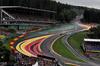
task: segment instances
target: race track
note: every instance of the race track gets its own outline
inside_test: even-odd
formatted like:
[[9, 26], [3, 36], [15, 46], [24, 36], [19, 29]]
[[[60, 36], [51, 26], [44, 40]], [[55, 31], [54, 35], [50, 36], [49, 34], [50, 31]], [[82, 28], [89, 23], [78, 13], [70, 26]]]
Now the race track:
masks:
[[[73, 25], [64, 25], [58, 28], [47, 30], [45, 30], [35, 34], [31, 34], [27, 36], [21, 38], [14, 43], [13, 46], [16, 51], [30, 57], [37, 57], [37, 55], [42, 55], [51, 57], [56, 58], [59, 60], [63, 61], [65, 63], [72, 63], [77, 65], [86, 66], [96, 66], [94, 65], [98, 66], [99, 65], [90, 59], [87, 59], [87, 58], [76, 51], [67, 43], [66, 38], [67, 38], [71, 35], [76, 31], [83, 31], [81, 30], [86, 29], [86, 27], [82, 27], [82, 25], [80, 25], [78, 20], [74, 20], [72, 21]], [[65, 36], [62, 40], [64, 44], [74, 55], [87, 62], [88, 63], [84, 63], [71, 60], [63, 57], [57, 54], [52, 50], [51, 46], [54, 40], [63, 35], [68, 34], [66, 33], [70, 33], [69, 35]]]

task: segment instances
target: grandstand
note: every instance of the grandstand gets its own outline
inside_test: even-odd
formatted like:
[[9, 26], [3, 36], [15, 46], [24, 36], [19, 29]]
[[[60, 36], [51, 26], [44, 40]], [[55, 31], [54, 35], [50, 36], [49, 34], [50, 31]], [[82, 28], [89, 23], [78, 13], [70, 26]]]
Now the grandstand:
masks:
[[90, 55], [93, 59], [94, 57], [97, 58], [99, 57], [100, 59], [100, 39], [84, 39], [84, 41], [83, 48], [86, 53], [86, 54], [90, 54]]
[[100, 39], [84, 39], [84, 48], [86, 51], [95, 52], [100, 52]]
[[[55, 24], [55, 22], [54, 22], [56, 19], [56, 12], [54, 11], [45, 10], [41, 9], [31, 8], [19, 6], [1, 6], [0, 9], [0, 21], [1, 19], [0, 23], [1, 21], [0, 25], [3, 26], [4, 26], [8, 27], [13, 26], [14, 30], [15, 28], [18, 29], [22, 28], [25, 29], [29, 29], [29, 27], [33, 26], [48, 27], [49, 27]], [[26, 26], [28, 28], [23, 28], [23, 26]]]

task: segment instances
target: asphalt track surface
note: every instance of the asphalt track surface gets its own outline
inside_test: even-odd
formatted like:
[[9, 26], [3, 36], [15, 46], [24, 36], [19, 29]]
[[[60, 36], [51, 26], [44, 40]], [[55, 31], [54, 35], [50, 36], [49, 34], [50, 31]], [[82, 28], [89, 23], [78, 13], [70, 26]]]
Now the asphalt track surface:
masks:
[[[26, 46], [25, 50], [22, 51], [28, 51], [26, 50], [30, 51], [30, 56], [33, 52], [34, 55], [36, 53], [40, 55], [50, 56], [51, 57], [56, 58], [64, 62], [65, 63], [71, 63], [83, 66], [98, 66], [100, 65], [96, 62], [95, 62], [92, 60], [86, 57], [79, 52], [78, 51], [76, 48], [74, 49], [70, 46], [66, 40], [66, 37], [67, 39], [70, 35], [64, 37], [62, 40], [64, 44], [74, 55], [83, 60], [88, 63], [84, 63], [71, 60], [58, 55], [53, 52], [51, 48], [51, 45], [54, 40], [60, 36], [66, 34], [75, 30], [74, 28], [70, 29], [66, 29], [57, 31], [58, 30], [44, 33], [39, 33], [27, 36], [23, 37], [15, 42], [14, 45], [13, 45], [16, 50], [17, 50], [16, 47], [19, 43], [28, 39], [34, 38], [47, 35], [56, 34], [54, 35], [53, 35], [47, 38], [41, 43], [40, 47], [42, 51], [42, 52], [39, 51], [37, 47], [37, 45], [41, 42], [37, 42], [42, 39], [39, 39], [36, 43], [32, 42], [35, 43], [31, 45], [31, 41], [29, 45], [29, 46], [31, 48], [27, 49], [28, 48], [26, 45], [25, 48]], [[80, 26], [79, 27], [78, 21], [79, 23], [78, 19], [74, 20], [72, 22], [75, 27], [76, 28], [78, 29], [76, 30], [81, 30], [84, 28]], [[68, 25], [63, 25], [65, 26], [62, 26], [59, 28], [56, 29], [64, 29], [62, 28], [70, 26]], [[19, 45], [22, 46], [23, 42], [22, 44]], [[34, 51], [35, 48], [36, 51]]]
[[[90, 61], [87, 61], [87, 58], [85, 58], [81, 55], [76, 52], [67, 42], [66, 40], [68, 40], [66, 38], [68, 37], [64, 37], [63, 40], [62, 40], [65, 45], [74, 55], [83, 60], [86, 62], [86, 61], [89, 63], [84, 63], [75, 61], [68, 59], [67, 59], [56, 54], [52, 51], [50, 47], [52, 43], [56, 38], [60, 36], [61, 35], [57, 35], [50, 37], [44, 41], [41, 45], [41, 49], [43, 52], [44, 53], [50, 56], [58, 59], [61, 60], [66, 63], [72, 63], [83, 66], [99, 66], [93, 62], [95, 61], [91, 62], [90, 63], [91, 59], [88, 60]], [[77, 25], [74, 27], [78, 27], [77, 30], [82, 30], [83, 28], [78, 25], [77, 24], [76, 22], [72, 24]]]

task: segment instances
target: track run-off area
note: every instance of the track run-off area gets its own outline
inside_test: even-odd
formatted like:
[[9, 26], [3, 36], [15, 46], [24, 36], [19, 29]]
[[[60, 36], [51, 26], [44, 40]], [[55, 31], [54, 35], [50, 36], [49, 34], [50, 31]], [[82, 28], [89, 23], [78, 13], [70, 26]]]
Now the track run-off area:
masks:
[[[56, 54], [59, 58], [59, 56], [62, 57], [62, 56], [56, 53], [52, 48], [52, 47], [54, 43], [58, 38], [59, 37], [63, 35], [69, 34], [68, 35], [74, 32], [82, 31], [87, 30], [88, 30], [93, 26], [95, 25], [80, 24], [76, 24], [79, 26], [77, 27], [75, 26], [76, 22], [75, 24], [72, 25], [72, 24], [62, 26], [62, 27], [57, 28], [48, 30], [44, 30], [42, 31], [36, 30], [37, 32], [33, 34], [28, 35], [28, 33], [22, 35], [14, 39], [10, 44], [11, 49], [15, 52], [24, 54], [25, 55], [31, 57], [37, 57], [37, 55], [41, 55], [51, 57], [56, 58], [58, 57], [54, 57], [56, 56], [52, 54]], [[75, 63], [69, 62], [64, 61], [64, 60], [68, 60], [69, 59], [65, 59], [61, 58], [61, 60], [63, 60], [66, 64], [70, 64], [71, 63], [73, 65], [75, 65]], [[80, 26], [81, 28], [78, 27]], [[33, 32], [35, 31], [30, 31]], [[78, 64], [76, 61], [75, 62]]]

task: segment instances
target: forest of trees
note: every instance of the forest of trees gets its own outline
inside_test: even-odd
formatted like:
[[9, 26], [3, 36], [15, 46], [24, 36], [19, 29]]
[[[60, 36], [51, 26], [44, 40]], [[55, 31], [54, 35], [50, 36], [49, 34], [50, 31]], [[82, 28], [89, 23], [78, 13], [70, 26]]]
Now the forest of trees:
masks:
[[74, 6], [69, 5], [67, 4], [63, 4], [59, 2], [57, 2], [54, 0], [0, 0], [0, 6], [21, 6], [35, 8], [49, 10], [58, 12], [57, 13], [57, 20], [63, 22], [68, 22], [75, 17], [76, 17], [77, 13], [71, 9], [73, 9], [73, 8], [77, 10], [78, 11], [82, 9], [86, 9], [84, 7]]
[[[82, 20], [83, 22], [88, 23], [93, 23], [100, 24], [100, 14], [100, 10], [95, 9], [91, 8], [92, 9], [87, 9], [85, 10], [83, 15], [84, 17]], [[100, 25], [99, 26], [91, 28], [88, 32], [90, 32], [87, 34], [90, 38], [95, 39], [100, 39]]]
[[100, 26], [96, 26], [98, 27], [94, 27], [90, 29], [89, 30], [87, 36], [88, 36], [93, 39], [100, 39]]
[[84, 18], [85, 22], [90, 23], [98, 23], [99, 25], [100, 21], [100, 10], [92, 9], [86, 9], [84, 12]]

